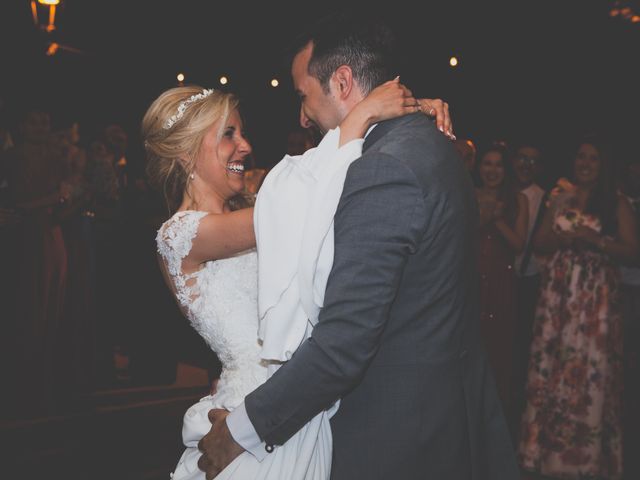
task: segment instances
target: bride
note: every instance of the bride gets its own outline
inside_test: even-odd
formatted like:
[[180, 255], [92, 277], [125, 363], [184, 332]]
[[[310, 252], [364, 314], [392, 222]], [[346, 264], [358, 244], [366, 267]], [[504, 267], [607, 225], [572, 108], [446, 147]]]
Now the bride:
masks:
[[[245, 196], [244, 163], [252, 148], [245, 137], [237, 98], [229, 93], [189, 86], [173, 88], [161, 94], [151, 105], [143, 118], [142, 131], [148, 159], [147, 169], [151, 180], [164, 191], [168, 206], [173, 215], [158, 231], [157, 241], [161, 270], [185, 317], [218, 355], [223, 367], [215, 394], [205, 397], [186, 412], [183, 427], [183, 441], [186, 448], [172, 475], [173, 480], [206, 478], [204, 472], [198, 469], [198, 442], [212, 427], [207, 415], [212, 408], [232, 410], [242, 402], [245, 396], [267, 379], [269, 362], [263, 359], [258, 338], [257, 273], [257, 258], [251, 201]], [[328, 479], [331, 465], [331, 433], [327, 417], [319, 422], [312, 422], [261, 463], [246, 451], [215, 478], [221, 479]], [[426, 109], [434, 111], [429, 100], [416, 101], [397, 79], [380, 86], [358, 105], [332, 134], [335, 143], [326, 145], [328, 134], [323, 141], [326, 147], [309, 150], [304, 156], [316, 162], [335, 154], [353, 139], [362, 139], [369, 126], [382, 120]], [[348, 153], [350, 161], [358, 157], [361, 150], [352, 148]], [[439, 109], [437, 122], [443, 122], [442, 113]]]

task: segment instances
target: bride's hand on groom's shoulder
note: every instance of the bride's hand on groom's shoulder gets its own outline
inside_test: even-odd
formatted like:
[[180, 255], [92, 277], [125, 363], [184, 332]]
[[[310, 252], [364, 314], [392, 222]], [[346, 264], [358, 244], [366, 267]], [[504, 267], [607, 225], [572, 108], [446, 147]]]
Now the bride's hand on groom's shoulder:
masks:
[[210, 431], [198, 442], [198, 449], [203, 453], [198, 462], [199, 469], [206, 473], [206, 480], [212, 480], [238, 456], [245, 451], [233, 438], [228, 428], [225, 420], [229, 412], [222, 409], [213, 409], [209, 411], [208, 417], [212, 424]]
[[371, 115], [376, 122], [382, 120], [419, 111], [428, 116], [434, 118], [436, 126], [440, 131], [452, 140], [456, 139], [453, 131], [453, 127], [449, 109], [449, 104], [441, 99], [415, 98], [411, 90], [401, 83], [398, 76], [394, 80], [388, 81], [372, 90], [363, 103], [370, 109]]
[[417, 100], [420, 104], [420, 110], [425, 114], [431, 117], [435, 117], [436, 127], [443, 133], [452, 140], [456, 140], [453, 130], [452, 120], [451, 120], [448, 103], [440, 99], [434, 99], [422, 98]]
[[399, 76], [393, 80], [388, 81], [374, 88], [353, 110], [361, 109], [367, 113], [371, 124], [408, 114], [420, 111], [420, 104], [413, 96], [412, 92], [399, 81]]

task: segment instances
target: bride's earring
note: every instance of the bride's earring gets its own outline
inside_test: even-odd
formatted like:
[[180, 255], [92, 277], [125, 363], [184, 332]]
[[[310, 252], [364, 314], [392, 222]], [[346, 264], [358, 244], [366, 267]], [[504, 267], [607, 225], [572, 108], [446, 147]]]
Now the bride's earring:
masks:
[[195, 174], [193, 173], [190, 174], [190, 179], [193, 180], [195, 179]]

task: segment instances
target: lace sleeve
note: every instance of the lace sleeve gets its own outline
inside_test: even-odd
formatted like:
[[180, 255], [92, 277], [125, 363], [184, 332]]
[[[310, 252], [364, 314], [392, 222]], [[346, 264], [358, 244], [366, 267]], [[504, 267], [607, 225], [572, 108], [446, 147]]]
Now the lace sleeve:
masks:
[[171, 276], [175, 278], [182, 275], [182, 261], [189, 253], [192, 247], [192, 242], [196, 235], [201, 219], [208, 214], [206, 212], [184, 211], [186, 212], [179, 212], [161, 226], [156, 237], [157, 248], [165, 263], [168, 271]]

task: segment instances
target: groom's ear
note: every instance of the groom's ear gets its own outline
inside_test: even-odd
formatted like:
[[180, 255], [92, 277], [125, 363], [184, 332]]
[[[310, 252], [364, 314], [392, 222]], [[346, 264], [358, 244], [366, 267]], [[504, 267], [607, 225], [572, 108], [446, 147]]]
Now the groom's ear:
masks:
[[340, 97], [340, 99], [346, 99], [351, 93], [354, 87], [353, 80], [354, 82], [352, 71], [350, 67], [346, 65], [341, 65], [343, 66], [338, 67], [334, 73], [333, 77], [334, 83], [335, 81], [336, 90]]

